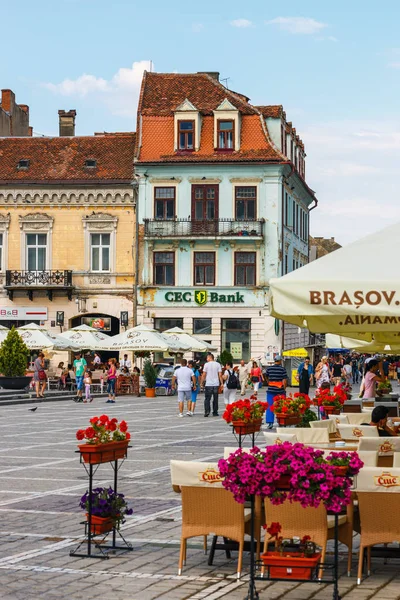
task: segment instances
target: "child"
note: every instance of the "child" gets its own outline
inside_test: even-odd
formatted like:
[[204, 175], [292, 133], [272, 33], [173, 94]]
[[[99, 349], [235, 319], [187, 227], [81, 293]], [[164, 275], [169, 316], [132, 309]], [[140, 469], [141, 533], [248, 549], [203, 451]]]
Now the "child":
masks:
[[85, 398], [84, 402], [87, 403], [87, 401], [92, 402], [93, 398], [91, 397], [91, 393], [90, 393], [92, 381], [91, 375], [91, 371], [86, 368], [84, 375], [85, 393]]

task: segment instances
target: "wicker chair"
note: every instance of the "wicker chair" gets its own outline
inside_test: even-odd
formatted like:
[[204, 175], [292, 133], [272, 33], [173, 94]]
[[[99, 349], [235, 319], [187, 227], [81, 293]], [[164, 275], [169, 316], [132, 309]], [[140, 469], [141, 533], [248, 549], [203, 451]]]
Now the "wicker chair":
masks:
[[310, 427], [313, 429], [327, 429], [329, 434], [333, 434], [337, 432], [336, 422], [332, 419], [325, 419], [327, 420], [310, 421]]
[[[265, 510], [267, 523], [278, 522], [282, 525], [282, 534], [285, 538], [298, 537], [302, 537], [306, 535], [310, 535], [313, 542], [322, 547], [321, 556], [321, 562], [323, 563], [325, 559], [327, 541], [334, 538], [334, 516], [328, 516], [325, 508], [322, 504], [317, 508], [308, 507], [304, 508], [297, 502], [290, 503], [286, 502], [278, 506], [271, 504], [270, 499], [265, 499]], [[353, 520], [353, 506], [351, 503], [347, 508], [347, 515], [339, 515], [338, 539], [348, 547], [348, 562], [347, 567], [348, 575], [350, 576], [352, 560]], [[264, 552], [267, 552], [268, 541], [267, 536], [264, 539]]]
[[338, 429], [340, 433], [343, 440], [358, 440], [363, 437], [369, 437], [378, 438], [379, 436], [377, 428], [373, 426], [364, 425], [351, 425], [339, 424]]
[[366, 411], [366, 410], [361, 413], [349, 413], [347, 414], [348, 422], [350, 425], [361, 425], [364, 423], [370, 423], [371, 421], [371, 417], [372, 411]]
[[279, 434], [277, 433], [263, 432], [265, 440], [267, 446], [278, 444], [285, 442], [295, 443], [297, 442], [297, 438], [295, 433], [291, 434], [287, 433], [283, 433]]

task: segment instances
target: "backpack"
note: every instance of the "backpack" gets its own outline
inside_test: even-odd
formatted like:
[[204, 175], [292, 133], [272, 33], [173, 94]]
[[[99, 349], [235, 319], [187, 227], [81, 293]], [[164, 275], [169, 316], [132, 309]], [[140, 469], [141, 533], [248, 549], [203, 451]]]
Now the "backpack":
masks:
[[229, 377], [227, 381], [227, 388], [230, 389], [237, 389], [238, 385], [238, 379], [236, 375], [233, 370], [229, 370]]

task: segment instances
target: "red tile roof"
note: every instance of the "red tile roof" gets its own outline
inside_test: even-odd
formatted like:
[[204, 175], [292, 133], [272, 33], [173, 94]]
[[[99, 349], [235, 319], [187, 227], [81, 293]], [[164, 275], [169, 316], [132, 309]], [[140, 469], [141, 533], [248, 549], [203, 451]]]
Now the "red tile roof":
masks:
[[265, 118], [280, 118], [284, 115], [283, 106], [281, 105], [271, 105], [269, 106], [258, 106], [256, 107], [261, 113]]
[[[108, 134], [83, 137], [40, 137], [0, 138], [0, 184], [21, 182], [44, 183], [55, 182], [106, 183], [112, 181], [116, 183], [127, 183], [132, 182], [135, 138], [134, 132], [125, 134]], [[18, 170], [17, 165], [21, 159], [29, 159], [29, 168]], [[89, 159], [96, 160], [96, 167], [85, 167], [85, 162]]]

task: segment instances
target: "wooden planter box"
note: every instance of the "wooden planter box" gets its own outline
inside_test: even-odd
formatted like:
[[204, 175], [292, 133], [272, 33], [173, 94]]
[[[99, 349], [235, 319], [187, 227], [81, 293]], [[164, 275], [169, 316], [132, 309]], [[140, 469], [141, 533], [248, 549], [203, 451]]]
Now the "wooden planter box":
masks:
[[325, 414], [339, 414], [341, 413], [340, 409], [339, 409], [334, 406], [323, 406], [319, 407], [324, 411]]
[[242, 435], [251, 434], [260, 431], [262, 423], [262, 418], [248, 423], [239, 420], [235, 421], [232, 421], [232, 423], [234, 430], [237, 434]]
[[126, 457], [127, 449], [130, 440], [123, 440], [121, 441], [114, 441], [103, 444], [84, 444], [78, 445], [79, 450], [85, 463], [94, 464], [99, 464], [121, 459]]
[[264, 566], [268, 567], [269, 573], [269, 577], [272, 579], [292, 579], [309, 580], [312, 578], [313, 572], [321, 557], [321, 553], [314, 554], [314, 557], [306, 558], [302, 553], [288, 552], [281, 554], [277, 552], [265, 552], [261, 556]]
[[[98, 516], [92, 515], [91, 518], [91, 533], [95, 535], [99, 535], [104, 534], [110, 532], [113, 528], [113, 519], [110, 517], [103, 518]], [[86, 513], [87, 521], [88, 519], [88, 513]]]
[[283, 413], [278, 413], [275, 415], [279, 425], [284, 427], [292, 425], [296, 425], [300, 423], [301, 421], [301, 416], [294, 416], [286, 415]]

